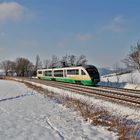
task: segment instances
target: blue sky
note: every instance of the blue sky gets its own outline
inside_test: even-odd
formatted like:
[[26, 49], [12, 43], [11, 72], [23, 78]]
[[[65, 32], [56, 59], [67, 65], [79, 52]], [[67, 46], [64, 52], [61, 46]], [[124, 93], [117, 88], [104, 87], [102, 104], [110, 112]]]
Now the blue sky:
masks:
[[140, 0], [0, 0], [0, 61], [7, 60], [7, 59], [14, 60], [18, 57], [24, 57], [34, 62], [36, 55], [40, 56], [42, 60], [51, 58], [52, 54], [60, 57], [67, 54], [73, 54], [77, 56], [84, 54], [87, 58], [89, 64], [93, 64], [99, 67], [112, 67], [115, 63], [119, 62], [126, 57], [130, 50], [130, 46], [136, 44], [140, 39], [140, 7]]

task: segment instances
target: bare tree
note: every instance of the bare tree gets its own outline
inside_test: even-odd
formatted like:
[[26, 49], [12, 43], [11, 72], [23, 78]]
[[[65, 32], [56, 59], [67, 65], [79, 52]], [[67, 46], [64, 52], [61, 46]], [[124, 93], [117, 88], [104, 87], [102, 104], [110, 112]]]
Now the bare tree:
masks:
[[51, 60], [50, 63], [49, 69], [50, 68], [56, 68], [60, 66], [60, 62], [58, 57], [54, 55], [53, 55]]
[[139, 71], [140, 73], [140, 45], [138, 42], [136, 46], [132, 46], [131, 49], [130, 53], [129, 53], [125, 59], [123, 61], [127, 66], [129, 68], [135, 69]]
[[10, 64], [10, 69], [11, 71], [15, 71], [16, 65], [17, 64], [13, 61], [11, 61]]
[[71, 66], [82, 65], [86, 63], [87, 61], [86, 57], [84, 55], [80, 55], [78, 58], [74, 55], [67, 55], [63, 56], [60, 62], [61, 62], [61, 66], [69, 66], [70, 67]]
[[46, 59], [45, 61], [44, 59], [44, 68], [49, 68], [50, 66], [51, 60], [50, 59]]
[[9, 66], [9, 60], [4, 60], [6, 61], [2, 61], [0, 65], [1, 68], [4, 69], [6, 75], [6, 77], [8, 72]]
[[76, 62], [76, 65], [82, 65], [86, 64], [87, 60], [85, 55], [80, 55]]
[[74, 55], [69, 55], [65, 54], [67, 55], [62, 56], [62, 58], [60, 59], [56, 56], [54, 54], [50, 60], [48, 59], [47, 58], [44, 62], [45, 68], [53, 68], [64, 67], [68, 67], [73, 66], [86, 64], [87, 60], [85, 56], [84, 55], [80, 55], [78, 58]]
[[30, 74], [33, 70], [33, 65], [28, 59], [24, 58], [17, 58], [16, 61], [16, 72], [18, 76], [29, 76]]
[[42, 63], [40, 59], [39, 55], [36, 56], [36, 61], [33, 73], [33, 76], [36, 76], [37, 69], [42, 68]]
[[72, 66], [76, 65], [76, 56], [74, 55], [69, 55], [69, 65]]
[[42, 68], [42, 63], [40, 59], [39, 55], [37, 55], [36, 58], [35, 70], [40, 69], [38, 68]]
[[69, 56], [67, 54], [64, 56], [62, 56], [62, 59], [60, 61], [60, 66], [63, 67], [69, 66]]
[[9, 69], [10, 70], [14, 70], [15, 66], [14, 68], [15, 64], [15, 63], [9, 60], [4, 60], [6, 61], [2, 61], [0, 65], [1, 65], [1, 68], [3, 68], [7, 77], [8, 74]]
[[61, 61], [60, 59], [61, 67], [68, 67], [76, 65], [76, 56], [74, 55], [67, 55], [67, 53], [64, 57], [63, 55]]

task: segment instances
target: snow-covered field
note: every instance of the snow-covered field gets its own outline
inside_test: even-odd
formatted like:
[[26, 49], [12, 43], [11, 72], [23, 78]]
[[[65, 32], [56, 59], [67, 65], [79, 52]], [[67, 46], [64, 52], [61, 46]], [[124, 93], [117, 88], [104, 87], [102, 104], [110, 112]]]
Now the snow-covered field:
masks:
[[[53, 92], [60, 95], [67, 96], [81, 100], [85, 101], [92, 105], [100, 107], [102, 107], [106, 110], [110, 112], [111, 112], [112, 115], [119, 116], [120, 118], [120, 119], [124, 116], [128, 116], [128, 119], [132, 119], [133, 121], [140, 122], [140, 109], [138, 108], [132, 108], [129, 106], [125, 106], [121, 104], [107, 101], [108, 100], [104, 100], [99, 98], [91, 97], [83, 95], [73, 92], [66, 90], [64, 90], [60, 88], [59, 89], [57, 88], [45, 85], [25, 80], [27, 82], [31, 83], [31, 84], [36, 86], [41, 87], [50, 91], [54, 91]], [[18, 78], [17, 81], [20, 81]]]
[[83, 120], [77, 113], [70, 109], [66, 108], [60, 104], [53, 100], [51, 100], [28, 88], [23, 84], [17, 82], [0, 80], [0, 140], [60, 140], [114, 140], [118, 137], [113, 133], [108, 131], [102, 127], [93, 126]]
[[117, 75], [115, 74], [110, 74], [102, 76], [101, 77], [101, 83], [99, 84], [106, 86], [120, 87], [122, 88], [133, 89], [140, 90], [140, 73], [137, 71], [133, 71], [132, 73], [128, 73], [120, 75], [115, 76]]

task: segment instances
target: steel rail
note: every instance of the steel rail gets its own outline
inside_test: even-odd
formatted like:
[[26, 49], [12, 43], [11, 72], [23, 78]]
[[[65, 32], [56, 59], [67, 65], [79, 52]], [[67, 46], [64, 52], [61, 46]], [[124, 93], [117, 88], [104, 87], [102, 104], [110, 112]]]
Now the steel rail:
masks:
[[[51, 83], [56, 83], [60, 84], [58, 83], [65, 85], [70, 85], [74, 87], [87, 88], [85, 89], [94, 90], [98, 90], [108, 92], [113, 92], [111, 93], [116, 94], [122, 96], [122, 95], [130, 97], [139, 98], [140, 98], [140, 92], [138, 93], [133, 92], [133, 90], [124, 90], [124, 91], [113, 88], [108, 88], [96, 87], [92, 87], [88, 86], [80, 85], [69, 83], [60, 82], [56, 81], [50, 81], [42, 80], [45, 81], [48, 83], [48, 82]], [[33, 80], [38, 81], [39, 81], [41, 80], [35, 79]]]
[[[124, 91], [120, 91], [108, 88], [96, 87], [92, 87], [80, 85], [68, 83], [52, 81], [43, 80], [35, 79], [23, 78], [23, 80], [33, 82], [40, 83], [46, 85], [55, 87], [71, 91], [90, 96], [99, 97], [105, 98], [110, 100], [113, 101], [124, 103], [126, 104], [126, 103], [130, 105], [130, 104], [135, 106], [140, 107], [140, 94], [138, 94], [134, 92], [133, 93], [131, 89], [130, 91], [132, 92]], [[21, 79], [20, 77], [19, 79]]]
[[130, 104], [136, 106], [140, 107], [140, 95], [131, 93], [124, 92], [124, 91], [122, 92], [114, 90], [106, 89], [98, 87], [91, 87], [80, 85], [73, 84], [69, 83], [58, 82], [52, 81], [41, 80], [35, 79], [30, 79], [30, 81], [38, 82], [46, 85], [53, 86], [59, 88], [60, 88], [71, 91], [76, 92], [81, 94], [85, 94], [89, 96], [98, 96], [111, 99], [112, 100], [119, 101]]

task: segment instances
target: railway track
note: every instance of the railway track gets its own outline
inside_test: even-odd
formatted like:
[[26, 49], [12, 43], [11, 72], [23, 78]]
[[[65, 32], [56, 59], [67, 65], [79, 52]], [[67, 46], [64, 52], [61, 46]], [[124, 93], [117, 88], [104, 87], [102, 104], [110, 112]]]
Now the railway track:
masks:
[[104, 86], [99, 86], [106, 89], [112, 89], [118, 91], [130, 92], [138, 94], [140, 94], [140, 90], [129, 89], [121, 88], [112, 87]]
[[140, 91], [125, 89], [114, 88], [108, 87], [92, 87], [80, 85], [68, 83], [58, 82], [54, 81], [50, 81], [35, 79], [24, 78], [24, 80], [30, 81], [33, 82], [39, 83], [50, 86], [67, 90], [81, 94], [102, 98], [103, 98], [110, 101], [119, 103], [132, 105], [136, 107], [140, 108]]

